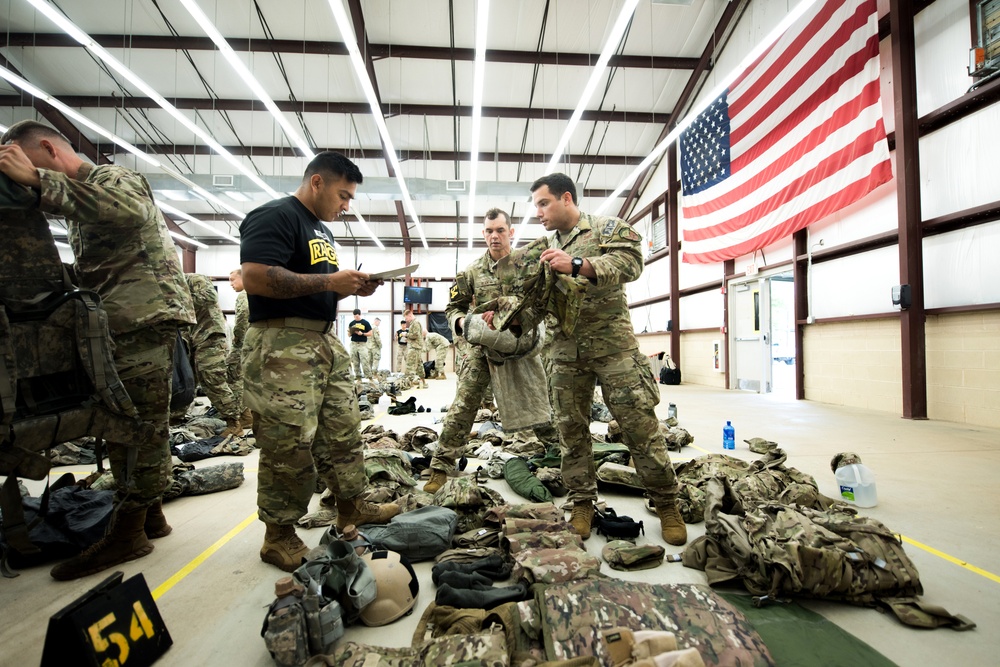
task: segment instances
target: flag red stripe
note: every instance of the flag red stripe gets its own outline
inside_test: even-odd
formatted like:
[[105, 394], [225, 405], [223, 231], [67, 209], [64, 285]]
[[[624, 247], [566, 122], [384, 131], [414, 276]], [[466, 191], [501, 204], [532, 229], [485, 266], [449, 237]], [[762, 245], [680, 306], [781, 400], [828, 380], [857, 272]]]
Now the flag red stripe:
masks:
[[[770, 214], [797, 196], [820, 184], [826, 179], [834, 176], [861, 156], [867, 155], [877, 142], [884, 139], [885, 133], [880, 119], [878, 124], [857, 137], [854, 141], [827, 157], [813, 168], [790, 183], [772, 196], [742, 214], [715, 225], [697, 229], [687, 230], [684, 235], [684, 239], [695, 241], [716, 237], [738, 230], [755, 222]], [[685, 218], [691, 217], [685, 208]]]
[[711, 263], [724, 261], [750, 253], [788, 236], [812, 223], [825, 217], [859, 200], [880, 185], [888, 182], [892, 179], [891, 164], [887, 161], [883, 161], [873, 167], [869, 175], [849, 185], [770, 230], [744, 242], [712, 251], [694, 254], [684, 252], [684, 261], [690, 263]]
[[[798, 143], [743, 184], [702, 204], [683, 208], [685, 218], [692, 219], [723, 209], [750, 195], [795, 164], [802, 157], [815, 149], [828, 139], [830, 134], [854, 120], [864, 108], [878, 103], [880, 96], [879, 81], [871, 81], [863, 88], [859, 96], [846, 102], [840, 107], [821, 125], [815, 128]], [[731, 171], [735, 174], [746, 164], [757, 158], [768, 148], [772, 142], [735, 160]], [[884, 134], [880, 137], [875, 137], [875, 141], [884, 139]]]

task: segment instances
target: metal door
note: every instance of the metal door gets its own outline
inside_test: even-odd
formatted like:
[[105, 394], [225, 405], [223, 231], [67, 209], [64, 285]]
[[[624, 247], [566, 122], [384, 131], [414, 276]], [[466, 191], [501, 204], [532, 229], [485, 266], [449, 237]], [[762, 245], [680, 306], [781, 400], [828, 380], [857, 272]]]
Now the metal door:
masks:
[[731, 388], [764, 393], [770, 392], [772, 383], [769, 334], [770, 330], [769, 281], [761, 276], [732, 282], [729, 287], [730, 301], [729, 305], [732, 335], [730, 352], [732, 363]]

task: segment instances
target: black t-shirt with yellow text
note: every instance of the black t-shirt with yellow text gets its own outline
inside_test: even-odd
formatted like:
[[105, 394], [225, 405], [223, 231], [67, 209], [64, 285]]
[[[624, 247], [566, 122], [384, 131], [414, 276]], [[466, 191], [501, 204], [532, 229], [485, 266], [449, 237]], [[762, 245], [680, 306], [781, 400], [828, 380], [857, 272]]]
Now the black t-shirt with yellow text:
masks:
[[396, 338], [398, 344], [403, 346], [407, 345], [407, 330], [401, 328], [396, 331]]
[[[294, 196], [266, 203], [250, 212], [240, 226], [241, 242], [240, 263], [250, 262], [280, 267], [297, 274], [330, 274], [339, 271], [339, 264], [331, 232]], [[286, 299], [280, 299], [248, 294], [249, 314], [250, 322], [275, 318], [296, 317], [317, 320], [331, 321], [336, 319], [338, 296], [335, 292], [321, 292], [316, 294]]]
[[351, 342], [363, 343], [367, 343], [370, 337], [363, 335], [367, 332], [371, 331], [372, 328], [368, 321], [362, 318], [358, 320], [351, 320], [348, 326]]

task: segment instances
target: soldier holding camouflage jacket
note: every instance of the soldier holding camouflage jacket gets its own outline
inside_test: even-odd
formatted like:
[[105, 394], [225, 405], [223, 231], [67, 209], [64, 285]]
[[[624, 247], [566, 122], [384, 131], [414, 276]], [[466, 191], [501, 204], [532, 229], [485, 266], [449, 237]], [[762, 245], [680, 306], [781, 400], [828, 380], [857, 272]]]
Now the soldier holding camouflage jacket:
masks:
[[589, 537], [597, 495], [596, 476], [589, 423], [596, 379], [600, 381], [604, 400], [620, 426], [639, 476], [659, 513], [663, 540], [673, 545], [683, 545], [687, 539], [686, 527], [676, 505], [677, 483], [654, 411], [661, 397], [646, 357], [639, 352], [625, 296], [624, 285], [640, 276], [643, 265], [640, 236], [626, 223], [618, 218], [593, 216], [579, 211], [575, 184], [567, 175], [556, 173], [538, 179], [530, 186], [538, 219], [548, 231], [555, 231], [548, 248], [539, 257], [555, 272], [588, 278], [590, 285], [584, 293], [577, 322], [571, 336], [557, 328], [548, 352], [552, 370], [549, 381], [554, 403], [553, 408], [562, 446], [562, 477], [574, 506], [571, 523], [583, 538]]
[[[80, 286], [99, 293], [108, 316], [109, 328], [115, 343], [115, 363], [120, 377], [141, 418], [155, 427], [155, 435], [149, 442], [107, 443], [119, 503], [106, 536], [77, 556], [54, 567], [50, 574], [59, 581], [79, 578], [149, 554], [154, 548], [148, 539], [165, 536], [172, 530], [162, 512], [162, 495], [170, 477], [171, 460], [168, 442], [168, 420], [174, 345], [179, 327], [196, 322], [191, 297], [164, 220], [155, 204], [149, 184], [140, 174], [116, 165], [95, 166], [83, 162], [64, 135], [37, 121], [22, 121], [11, 126], [0, 140], [0, 170], [13, 180], [39, 192], [39, 210], [65, 217]], [[130, 466], [130, 451], [136, 463]]]

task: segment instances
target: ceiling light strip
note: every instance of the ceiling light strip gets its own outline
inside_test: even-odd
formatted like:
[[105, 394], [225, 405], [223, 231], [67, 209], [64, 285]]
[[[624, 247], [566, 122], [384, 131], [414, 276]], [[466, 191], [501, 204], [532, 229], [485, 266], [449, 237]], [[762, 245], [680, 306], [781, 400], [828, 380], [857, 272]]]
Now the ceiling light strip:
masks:
[[378, 248], [384, 250], [385, 248], [379, 238], [370, 227], [367, 221], [352, 207], [351, 212], [362, 226], [365, 231], [375, 243]]
[[[589, 78], [576, 107], [566, 127], [554, 152], [546, 166], [545, 173], [551, 173], [558, 165], [581, 118], [606, 71], [609, 60], [619, 45], [637, 7], [639, 0], [627, 0], [623, 6]], [[527, 224], [534, 216], [529, 210], [518, 226], [512, 246], [516, 247]]]
[[188, 236], [183, 235], [176, 232], [172, 230], [167, 230], [170, 236], [182, 242], [190, 244], [200, 248], [208, 248], [208, 245], [194, 239]]
[[341, 0], [329, 0], [329, 4], [341, 34], [343, 41], [349, 52], [351, 61], [370, 106], [373, 119], [377, 126], [398, 183], [400, 187], [404, 205], [414, 222], [424, 247], [430, 249], [405, 181], [400, 164], [390, 137], [379, 103], [359, 49], [353, 28], [344, 8]]
[[164, 212], [200, 226], [238, 245], [240, 243], [238, 239], [217, 229], [208, 223], [193, 216], [170, 205], [157, 200], [155, 204]]
[[158, 104], [162, 108], [203, 141], [214, 151], [275, 199], [282, 197], [253, 171], [223, 147], [206, 132], [183, 114], [134, 72], [114, 57], [87, 34], [70, 21], [52, 5], [44, 0], [26, 0], [69, 35], [111, 67]]
[[482, 101], [484, 85], [485, 57], [488, 28], [489, 6], [489, 0], [478, 0], [476, 15], [476, 34], [473, 88], [473, 109], [471, 139], [470, 174], [468, 232], [468, 249], [473, 247], [475, 231], [476, 203], [476, 195], [479, 159], [479, 148], [481, 131], [482, 111]]
[[747, 69], [788, 30], [790, 26], [809, 10], [818, 0], [803, 0], [761, 41], [752, 49], [736, 67], [732, 70], [686, 114], [680, 122], [626, 178], [596, 210], [594, 214], [599, 215], [608, 210], [616, 198], [634, 183], [641, 173], [651, 166], [695, 119], [711, 104]]

